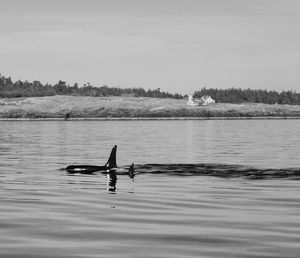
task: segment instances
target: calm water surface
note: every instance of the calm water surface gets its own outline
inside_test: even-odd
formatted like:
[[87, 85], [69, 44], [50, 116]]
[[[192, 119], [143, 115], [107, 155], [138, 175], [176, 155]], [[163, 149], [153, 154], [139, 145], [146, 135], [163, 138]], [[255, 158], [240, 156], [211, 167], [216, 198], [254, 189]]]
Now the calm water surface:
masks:
[[243, 121], [49, 121], [18, 121], [0, 122], [0, 257], [277, 257], [300, 257], [300, 181], [289, 177], [278, 179], [253, 180], [239, 176], [223, 178], [198, 174], [192, 176], [188, 172], [177, 175], [166, 169], [156, 173], [141, 173], [130, 179], [124, 172], [118, 175], [115, 192], [109, 191], [109, 180], [105, 174], [85, 175], [77, 174], [71, 175], [60, 169], [72, 164], [104, 165], [113, 145], [118, 144], [117, 162], [125, 170], [131, 163], [142, 164], [154, 163], [167, 164], [181, 164], [240, 165], [256, 169], [300, 169], [300, 120], [247, 120]]

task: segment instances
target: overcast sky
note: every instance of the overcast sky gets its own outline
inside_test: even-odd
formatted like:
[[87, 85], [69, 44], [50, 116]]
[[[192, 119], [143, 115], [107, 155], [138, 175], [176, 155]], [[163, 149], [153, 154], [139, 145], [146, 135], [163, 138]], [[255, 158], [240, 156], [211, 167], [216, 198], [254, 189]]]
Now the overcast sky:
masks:
[[161, 88], [161, 90], [189, 94], [205, 86], [209, 88], [226, 88], [233, 87], [284, 90], [293, 89], [300, 93], [300, 1], [296, 0], [64, 0], [0, 0], [0, 73], [5, 76], [11, 76], [13, 80], [38, 80], [44, 83], [55, 83], [59, 80], [63, 80], [70, 84], [77, 82], [81, 84], [88, 82], [96, 86], [104, 85], [126, 87]]

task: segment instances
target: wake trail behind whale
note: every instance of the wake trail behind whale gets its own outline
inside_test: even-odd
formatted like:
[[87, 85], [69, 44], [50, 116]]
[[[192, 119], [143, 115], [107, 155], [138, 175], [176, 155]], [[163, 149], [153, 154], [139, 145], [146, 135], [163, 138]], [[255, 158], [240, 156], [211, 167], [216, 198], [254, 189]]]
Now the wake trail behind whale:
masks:
[[300, 179], [300, 169], [296, 168], [282, 168], [278, 169], [272, 168], [258, 168], [246, 166], [239, 165], [217, 164], [135, 164], [135, 175], [148, 173], [149, 174], [164, 174], [168, 175], [191, 176], [212, 176], [226, 178], [232, 178], [243, 177], [251, 179], [274, 179], [279, 178]]

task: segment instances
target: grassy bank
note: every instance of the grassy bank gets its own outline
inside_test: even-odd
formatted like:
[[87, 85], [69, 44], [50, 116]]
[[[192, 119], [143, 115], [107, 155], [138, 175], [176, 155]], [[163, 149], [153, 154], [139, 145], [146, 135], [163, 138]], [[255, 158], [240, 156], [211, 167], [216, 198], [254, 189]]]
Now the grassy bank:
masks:
[[20, 118], [38, 119], [45, 118], [49, 119], [54, 118], [64, 118], [67, 113], [70, 113], [70, 118], [79, 119], [83, 118], [87, 119], [92, 118], [160, 118], [164, 117], [175, 118], [185, 118], [189, 117], [194, 118], [247, 118], [255, 117], [259, 118], [286, 117], [300, 118], [300, 106], [282, 105], [254, 104], [214, 104], [206, 106], [199, 106], [195, 107], [186, 105], [186, 100], [151, 98], [139, 97], [141, 98], [129, 97], [86, 97], [64, 96], [53, 96], [49, 97], [39, 97], [0, 99], [0, 118]]

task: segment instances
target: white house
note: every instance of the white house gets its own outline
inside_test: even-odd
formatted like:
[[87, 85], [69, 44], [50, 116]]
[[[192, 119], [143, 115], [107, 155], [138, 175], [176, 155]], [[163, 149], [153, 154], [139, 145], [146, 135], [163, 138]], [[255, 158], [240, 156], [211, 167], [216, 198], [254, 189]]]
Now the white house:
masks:
[[189, 95], [188, 98], [187, 105], [195, 106], [199, 105], [193, 100], [193, 95]]
[[187, 103], [187, 105], [195, 106], [204, 105], [213, 104], [215, 103], [215, 99], [214, 101], [210, 96], [203, 96], [199, 99], [193, 99], [193, 96], [191, 95], [189, 95]]

